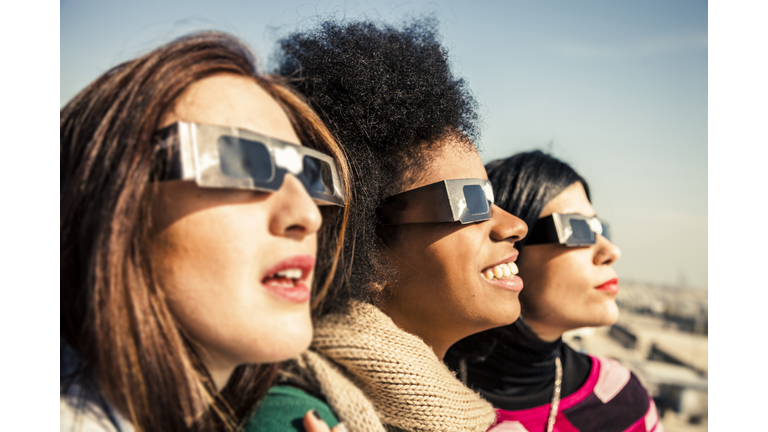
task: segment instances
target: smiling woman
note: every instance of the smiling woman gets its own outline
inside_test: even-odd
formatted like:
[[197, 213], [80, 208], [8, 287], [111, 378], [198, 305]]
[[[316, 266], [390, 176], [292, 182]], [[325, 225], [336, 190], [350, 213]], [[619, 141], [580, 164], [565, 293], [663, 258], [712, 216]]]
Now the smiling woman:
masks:
[[[473, 140], [478, 135], [475, 103], [464, 82], [452, 74], [446, 50], [438, 43], [436, 23], [425, 19], [396, 28], [371, 22], [325, 23], [312, 30], [282, 39], [279, 74], [293, 78], [294, 87], [308, 98], [346, 150], [355, 180], [351, 222], [355, 229], [354, 260], [350, 280], [337, 280], [319, 310], [312, 347], [284, 369], [281, 388], [273, 391], [246, 427], [249, 431], [297, 431], [296, 420], [310, 407], [342, 420], [351, 430], [372, 431], [398, 430], [485, 431], [496, 418], [492, 407], [460, 382], [441, 362], [446, 350], [458, 340], [473, 333], [514, 322], [520, 312], [518, 297], [523, 287], [514, 263], [518, 255], [514, 245], [528, 231], [521, 221], [494, 204], [494, 195]], [[282, 414], [275, 417], [273, 407], [282, 407]]]
[[190, 35], [109, 70], [61, 109], [61, 430], [236, 430], [273, 383], [277, 363], [304, 351], [311, 339], [310, 299], [314, 285], [316, 301], [324, 295], [338, 262], [344, 237], [349, 180], [342, 152], [326, 128], [302, 99], [272, 78], [257, 75], [252, 53], [234, 37], [219, 32]]
[[591, 204], [587, 182], [568, 165], [539, 151], [535, 151], [488, 163], [487, 170], [498, 196], [499, 205], [524, 219], [531, 227], [528, 236], [516, 244], [520, 251], [518, 266], [527, 286], [520, 296], [523, 316], [513, 324], [473, 335], [452, 346], [446, 357], [446, 363], [460, 373], [463, 380], [498, 408], [497, 426], [490, 430], [633, 432], [662, 430], [653, 400], [634, 375], [615, 360], [578, 353], [562, 342], [561, 336], [566, 331], [582, 327], [612, 325], [619, 317], [615, 299], [619, 290], [617, 274], [612, 266], [620, 257], [620, 250], [611, 240], [607, 223], [597, 217]]

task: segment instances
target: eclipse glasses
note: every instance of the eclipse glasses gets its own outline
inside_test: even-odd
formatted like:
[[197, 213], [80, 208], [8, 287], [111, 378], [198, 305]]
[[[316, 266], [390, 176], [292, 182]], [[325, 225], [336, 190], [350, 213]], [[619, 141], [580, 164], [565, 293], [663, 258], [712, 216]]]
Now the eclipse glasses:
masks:
[[494, 201], [492, 186], [490, 181], [481, 179], [452, 179], [441, 181], [394, 195], [385, 199], [377, 211], [380, 221], [386, 225], [393, 225], [415, 223], [452, 222], [459, 221], [464, 224], [489, 220], [492, 216], [492, 205]]
[[316, 150], [282, 141], [265, 135], [243, 129], [179, 121], [159, 131], [164, 146], [173, 150], [170, 162], [161, 168], [158, 180], [192, 180], [200, 187], [252, 190], [274, 192], [280, 188], [286, 174], [291, 173], [299, 180], [316, 203], [343, 206], [345, 197], [335, 160], [330, 156]]
[[611, 237], [608, 223], [596, 217], [590, 217], [577, 214], [568, 214], [552, 213], [554, 214], [538, 219], [524, 240], [524, 245], [551, 244], [561, 244], [570, 247], [589, 246], [595, 244], [598, 233], [610, 241]]

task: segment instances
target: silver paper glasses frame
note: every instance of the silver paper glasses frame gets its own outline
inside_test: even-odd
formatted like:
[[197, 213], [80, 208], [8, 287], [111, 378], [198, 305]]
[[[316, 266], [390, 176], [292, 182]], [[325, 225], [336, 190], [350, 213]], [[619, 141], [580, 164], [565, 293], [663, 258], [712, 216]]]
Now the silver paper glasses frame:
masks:
[[179, 121], [161, 130], [159, 134], [168, 136], [162, 145], [177, 150], [171, 159], [171, 165], [158, 180], [193, 180], [199, 187], [239, 189], [273, 192], [278, 190], [282, 184], [285, 174], [291, 173], [301, 181], [309, 194], [317, 203], [343, 206], [345, 201], [344, 190], [334, 158], [316, 150], [286, 142], [258, 133], [238, 128]]
[[596, 243], [596, 236], [599, 234], [611, 241], [611, 236], [608, 223], [595, 216], [586, 216], [579, 214], [568, 214], [554, 213], [548, 216], [541, 218], [530, 228], [529, 233], [525, 240], [525, 245], [552, 244], [559, 244], [571, 247], [589, 246]]
[[448, 179], [400, 193], [386, 198], [379, 207], [377, 213], [382, 224], [390, 225], [417, 223], [452, 222], [459, 221], [463, 224], [485, 221], [492, 217], [492, 207], [494, 200], [493, 190], [490, 181], [482, 179]]

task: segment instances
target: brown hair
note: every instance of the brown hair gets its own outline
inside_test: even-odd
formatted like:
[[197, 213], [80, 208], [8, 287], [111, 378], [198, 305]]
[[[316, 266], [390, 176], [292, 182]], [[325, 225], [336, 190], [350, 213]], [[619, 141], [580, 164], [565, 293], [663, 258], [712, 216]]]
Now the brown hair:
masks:
[[[234, 430], [252, 411], [276, 377], [277, 365], [242, 365], [236, 368], [224, 390], [219, 394], [198, 356], [194, 342], [187, 337], [167, 308], [162, 289], [153, 282], [145, 248], [152, 192], [150, 177], [152, 166], [164, 154], [153, 139], [163, 114], [172, 107], [177, 97], [192, 83], [216, 73], [230, 73], [251, 77], [284, 108], [303, 144], [334, 156], [350, 197], [349, 171], [343, 152], [320, 120], [300, 97], [283, 87], [276, 78], [258, 76], [252, 52], [233, 36], [217, 32], [204, 32], [183, 37], [136, 59], [120, 64], [102, 75], [71, 100], [60, 112], [61, 336], [74, 350], [84, 365], [76, 376], [92, 375], [104, 397], [139, 430]], [[313, 307], [323, 298], [339, 264], [349, 210], [323, 208], [324, 229], [320, 232]]]

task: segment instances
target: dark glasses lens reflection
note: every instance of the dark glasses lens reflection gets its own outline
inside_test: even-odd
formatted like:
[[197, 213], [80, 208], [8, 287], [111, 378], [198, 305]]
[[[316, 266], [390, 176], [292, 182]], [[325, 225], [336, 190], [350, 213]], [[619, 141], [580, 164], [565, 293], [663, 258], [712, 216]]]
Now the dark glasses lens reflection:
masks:
[[332, 170], [328, 163], [319, 159], [309, 156], [304, 156], [303, 161], [303, 171], [300, 176], [300, 178], [305, 184], [308, 190], [324, 193], [331, 193], [333, 184]]
[[223, 136], [218, 139], [218, 147], [220, 158], [220, 165], [222, 173], [228, 176], [238, 178], [250, 178], [260, 181], [268, 181], [274, 176], [273, 167], [269, 151], [263, 143], [255, 141], [227, 136]]
[[467, 206], [470, 215], [479, 215], [488, 213], [489, 208], [488, 205], [488, 201], [482, 188], [480, 185], [464, 185], [463, 191]]
[[588, 224], [585, 220], [579, 219], [571, 219], [570, 224], [573, 232], [572, 237], [574, 241], [581, 243], [593, 242], [594, 232], [590, 228]]

